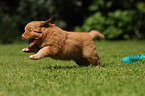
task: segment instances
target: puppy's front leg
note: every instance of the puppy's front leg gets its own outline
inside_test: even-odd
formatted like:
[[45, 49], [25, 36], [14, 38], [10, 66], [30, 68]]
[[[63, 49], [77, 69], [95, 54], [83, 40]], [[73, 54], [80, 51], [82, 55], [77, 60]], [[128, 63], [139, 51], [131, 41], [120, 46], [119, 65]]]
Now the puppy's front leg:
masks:
[[30, 52], [38, 53], [37, 52], [39, 51], [39, 47], [38, 46], [35, 46], [31, 47], [25, 48], [21, 51], [29, 53]]
[[32, 51], [28, 48], [25, 48], [21, 50], [24, 52], [30, 52]]
[[30, 58], [35, 60], [38, 59], [45, 57], [48, 55], [49, 55], [49, 46], [46, 46], [41, 49], [35, 54], [30, 56]]

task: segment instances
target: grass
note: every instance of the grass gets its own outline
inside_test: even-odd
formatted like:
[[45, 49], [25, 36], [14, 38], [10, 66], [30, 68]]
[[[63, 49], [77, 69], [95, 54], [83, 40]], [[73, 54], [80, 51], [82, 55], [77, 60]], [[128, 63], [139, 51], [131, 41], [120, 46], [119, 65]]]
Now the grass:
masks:
[[145, 54], [145, 41], [95, 41], [98, 53], [101, 58], [101, 65], [98, 69], [93, 66], [83, 67], [79, 67], [72, 61], [65, 61], [55, 60], [48, 58], [44, 58], [40, 60], [29, 60], [29, 56], [34, 53], [29, 53], [29, 54], [21, 52], [22, 49], [28, 45], [24, 44], [2, 45], [0, 45], [0, 96], [144, 96], [145, 84], [145, 61], [141, 61], [130, 64], [122, 64], [121, 59], [125, 56], [136, 56], [140, 54]]

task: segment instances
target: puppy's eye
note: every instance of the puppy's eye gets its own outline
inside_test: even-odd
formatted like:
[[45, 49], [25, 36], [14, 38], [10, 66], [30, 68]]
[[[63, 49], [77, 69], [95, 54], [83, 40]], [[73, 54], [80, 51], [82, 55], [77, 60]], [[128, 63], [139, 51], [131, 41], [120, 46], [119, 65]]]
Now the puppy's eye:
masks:
[[32, 32], [32, 30], [29, 30], [29, 32]]

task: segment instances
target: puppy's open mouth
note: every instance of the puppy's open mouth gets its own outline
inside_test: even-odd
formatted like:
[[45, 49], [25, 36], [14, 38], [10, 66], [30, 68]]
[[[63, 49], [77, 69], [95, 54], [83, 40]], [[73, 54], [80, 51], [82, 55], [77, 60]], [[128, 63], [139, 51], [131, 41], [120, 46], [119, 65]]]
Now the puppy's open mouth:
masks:
[[29, 39], [29, 47], [30, 47], [34, 46], [37, 40], [35, 39]]

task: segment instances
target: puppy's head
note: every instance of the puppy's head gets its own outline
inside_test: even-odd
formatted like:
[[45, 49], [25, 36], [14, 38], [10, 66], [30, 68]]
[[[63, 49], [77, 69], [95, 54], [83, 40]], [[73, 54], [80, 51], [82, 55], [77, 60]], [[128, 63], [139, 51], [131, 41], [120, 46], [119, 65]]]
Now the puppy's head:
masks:
[[47, 26], [48, 28], [50, 23], [51, 25], [51, 19], [46, 20], [48, 21], [33, 21], [29, 23], [25, 26], [25, 31], [22, 35], [22, 39], [24, 40], [25, 39], [29, 40], [29, 45], [30, 47], [35, 45], [37, 41], [41, 39], [42, 37], [43, 31]]

